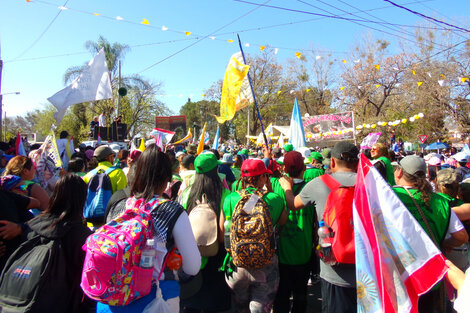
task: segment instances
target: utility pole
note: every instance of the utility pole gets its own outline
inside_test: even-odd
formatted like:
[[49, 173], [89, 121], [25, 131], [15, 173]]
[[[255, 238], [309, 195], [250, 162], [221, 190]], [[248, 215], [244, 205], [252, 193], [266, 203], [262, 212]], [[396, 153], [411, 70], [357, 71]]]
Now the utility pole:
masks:
[[117, 111], [116, 117], [120, 116], [119, 115], [120, 105], [120, 101], [121, 95], [120, 97], [119, 91], [121, 87], [121, 62], [119, 59], [118, 64], [118, 74], [119, 72], [118, 81], [118, 96]]

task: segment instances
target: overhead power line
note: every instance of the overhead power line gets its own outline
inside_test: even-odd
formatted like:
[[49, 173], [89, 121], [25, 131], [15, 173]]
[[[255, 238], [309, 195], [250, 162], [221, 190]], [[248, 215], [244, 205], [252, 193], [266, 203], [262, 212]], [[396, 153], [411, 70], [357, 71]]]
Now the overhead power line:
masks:
[[[30, 50], [39, 42], [49, 29], [56, 20], [60, 14], [61, 14], [62, 10], [59, 10], [59, 12], [57, 14], [51, 21], [39, 36], [34, 42], [19, 55], [14, 59], [16, 59], [20, 58]], [[66, 0], [63, 6], [64, 7], [66, 6], [69, 0]]]
[[417, 15], [426, 19], [434, 21], [440, 24], [442, 24], [459, 30], [470, 33], [470, 30], [451, 24], [447, 23], [431, 17], [423, 14], [419, 12], [412, 10], [401, 5], [397, 4], [392, 1], [388, 0], [384, 0], [384, 1], [389, 3], [392, 4], [392, 5], [405, 10], [413, 14]]

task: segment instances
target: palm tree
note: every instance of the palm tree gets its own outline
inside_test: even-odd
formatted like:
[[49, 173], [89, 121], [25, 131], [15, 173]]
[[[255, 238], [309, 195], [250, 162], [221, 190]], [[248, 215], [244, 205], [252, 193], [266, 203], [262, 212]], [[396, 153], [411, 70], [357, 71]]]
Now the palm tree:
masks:
[[[108, 69], [111, 74], [111, 80], [114, 81], [116, 76], [116, 72], [118, 68], [118, 61], [122, 59], [127, 51], [130, 49], [128, 45], [117, 43], [112, 44], [106, 39], [101, 35], [96, 42], [90, 40], [85, 43], [85, 47], [94, 55], [98, 54], [101, 49], [104, 48]], [[68, 84], [79, 75], [83, 72], [84, 68], [86, 68], [87, 64], [86, 62], [84, 65], [71, 67], [67, 69], [64, 75], [64, 84]]]

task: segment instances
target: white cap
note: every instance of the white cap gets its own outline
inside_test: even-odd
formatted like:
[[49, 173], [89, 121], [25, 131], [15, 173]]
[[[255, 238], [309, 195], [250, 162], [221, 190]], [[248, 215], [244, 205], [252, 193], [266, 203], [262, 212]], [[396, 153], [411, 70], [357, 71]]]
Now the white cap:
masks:
[[154, 239], [147, 239], [146, 245], [149, 246], [153, 246], [154, 244]]

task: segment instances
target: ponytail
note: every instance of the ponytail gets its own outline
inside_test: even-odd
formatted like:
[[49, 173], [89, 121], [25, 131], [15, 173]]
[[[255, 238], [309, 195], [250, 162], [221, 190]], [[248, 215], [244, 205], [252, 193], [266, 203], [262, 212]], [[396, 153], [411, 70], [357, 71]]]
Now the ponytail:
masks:
[[423, 202], [429, 207], [430, 203], [430, 198], [433, 191], [431, 185], [426, 178], [425, 173], [424, 173], [420, 171], [415, 174], [416, 175], [411, 175], [405, 172], [403, 172], [403, 178], [409, 183], [413, 184], [414, 187], [419, 191], [421, 196], [420, 197]]

